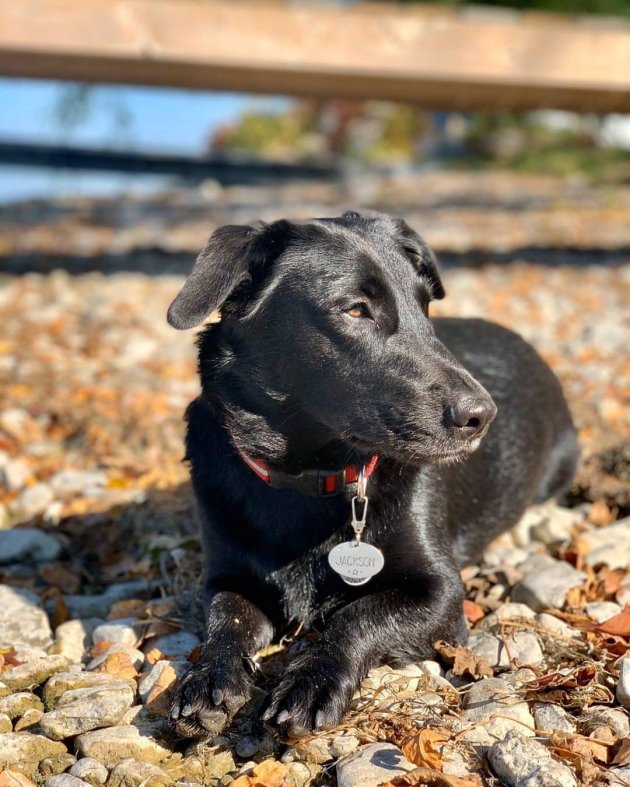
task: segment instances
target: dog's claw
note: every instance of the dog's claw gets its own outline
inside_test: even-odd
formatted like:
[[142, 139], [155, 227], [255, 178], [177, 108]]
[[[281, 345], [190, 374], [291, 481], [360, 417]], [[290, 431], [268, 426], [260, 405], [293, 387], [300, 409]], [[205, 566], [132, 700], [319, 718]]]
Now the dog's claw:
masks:
[[219, 689], [214, 689], [212, 692], [212, 699], [215, 705], [219, 705], [223, 702], [224, 698], [224, 692]]

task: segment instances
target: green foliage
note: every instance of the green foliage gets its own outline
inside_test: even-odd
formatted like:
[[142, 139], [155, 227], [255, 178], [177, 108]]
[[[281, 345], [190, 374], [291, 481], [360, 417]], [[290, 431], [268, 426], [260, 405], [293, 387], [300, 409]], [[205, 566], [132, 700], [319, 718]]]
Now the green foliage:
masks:
[[[506, 7], [521, 10], [529, 10], [548, 11], [566, 14], [586, 14], [630, 16], [630, 0], [421, 0], [423, 2], [449, 6], [480, 5]], [[397, 2], [404, 3], [418, 2], [418, 0], [397, 0]]]

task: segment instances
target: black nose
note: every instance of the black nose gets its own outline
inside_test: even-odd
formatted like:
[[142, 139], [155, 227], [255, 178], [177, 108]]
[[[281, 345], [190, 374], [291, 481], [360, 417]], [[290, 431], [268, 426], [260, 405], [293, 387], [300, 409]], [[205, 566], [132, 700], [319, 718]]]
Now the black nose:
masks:
[[468, 397], [460, 399], [454, 404], [450, 406], [447, 415], [447, 420], [457, 436], [466, 439], [470, 439], [478, 435], [489, 425], [496, 415], [497, 409], [495, 404], [490, 398], [476, 399]]

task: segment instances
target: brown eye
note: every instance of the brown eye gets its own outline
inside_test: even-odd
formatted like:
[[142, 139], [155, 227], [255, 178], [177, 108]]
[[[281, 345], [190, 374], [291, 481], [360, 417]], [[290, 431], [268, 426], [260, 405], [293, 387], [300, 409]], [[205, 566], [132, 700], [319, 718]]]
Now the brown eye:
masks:
[[356, 319], [371, 319], [372, 316], [366, 304], [364, 303], [356, 303], [344, 312], [350, 317]]

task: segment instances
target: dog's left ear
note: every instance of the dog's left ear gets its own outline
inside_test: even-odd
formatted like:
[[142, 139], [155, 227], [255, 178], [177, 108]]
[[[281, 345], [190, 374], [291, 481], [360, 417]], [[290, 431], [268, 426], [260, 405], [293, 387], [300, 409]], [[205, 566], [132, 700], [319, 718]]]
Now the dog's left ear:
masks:
[[445, 298], [445, 292], [438, 269], [435, 254], [423, 238], [417, 233], [402, 219], [397, 219], [396, 223], [401, 242], [402, 248], [420, 275], [427, 279], [430, 289], [432, 298], [437, 300]]
[[231, 303], [237, 299], [237, 294], [247, 282], [257, 282], [262, 278], [268, 263], [277, 257], [284, 249], [288, 235], [289, 222], [279, 221], [269, 225], [252, 226], [228, 225], [216, 229], [197, 258], [192, 270], [183, 287], [168, 309], [167, 318], [170, 325], [181, 330], [195, 327], [201, 323], [214, 311], [222, 308], [233, 295]]

